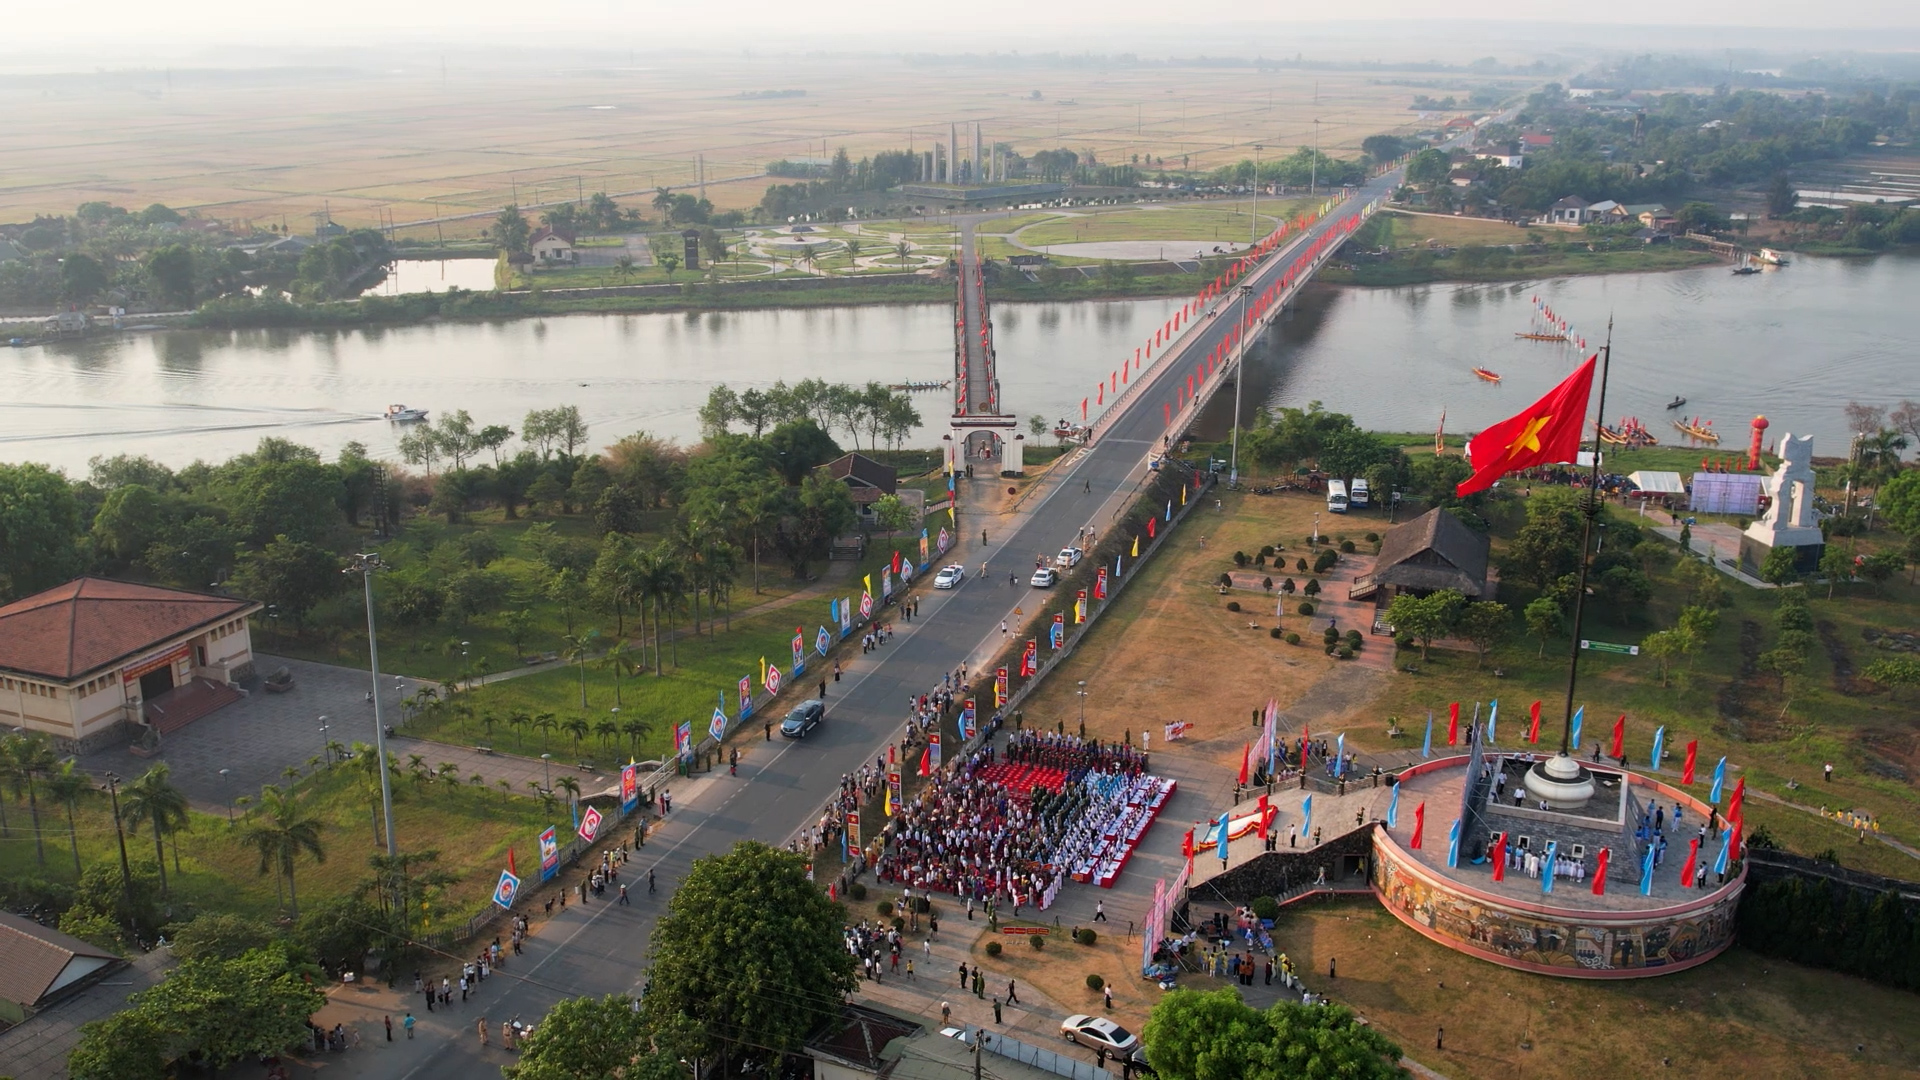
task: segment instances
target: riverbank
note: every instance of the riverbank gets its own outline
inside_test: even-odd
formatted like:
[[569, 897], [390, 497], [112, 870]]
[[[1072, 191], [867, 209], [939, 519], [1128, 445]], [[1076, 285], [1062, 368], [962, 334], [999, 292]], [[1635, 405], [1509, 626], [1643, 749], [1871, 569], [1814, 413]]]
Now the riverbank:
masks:
[[1435, 283], [1484, 283], [1560, 277], [1660, 272], [1693, 268], [1718, 263], [1718, 257], [1706, 252], [1668, 245], [1594, 250], [1571, 248], [1536, 254], [1511, 254], [1503, 248], [1462, 248], [1445, 255], [1422, 250], [1390, 260], [1327, 266], [1318, 277], [1323, 283], [1379, 287]]

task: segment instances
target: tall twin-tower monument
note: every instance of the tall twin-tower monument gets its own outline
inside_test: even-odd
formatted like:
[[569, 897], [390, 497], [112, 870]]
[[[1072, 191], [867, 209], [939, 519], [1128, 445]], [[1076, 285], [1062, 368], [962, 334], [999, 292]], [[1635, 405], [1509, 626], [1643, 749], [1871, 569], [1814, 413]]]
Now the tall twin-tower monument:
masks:
[[982, 126], [976, 122], [973, 126], [970, 154], [963, 156], [961, 125], [951, 124], [947, 141], [921, 153], [918, 178], [921, 183], [960, 185], [980, 185], [1007, 181], [1008, 157], [999, 145], [989, 146], [983, 142]]

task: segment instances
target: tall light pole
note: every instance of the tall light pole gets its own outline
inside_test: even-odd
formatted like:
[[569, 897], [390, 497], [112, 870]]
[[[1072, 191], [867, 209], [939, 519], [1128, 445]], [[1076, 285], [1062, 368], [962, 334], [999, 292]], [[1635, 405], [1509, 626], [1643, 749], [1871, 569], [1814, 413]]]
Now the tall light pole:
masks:
[[323, 747], [323, 757], [328, 765], [332, 765], [328, 734], [330, 727], [328, 715], [322, 714], [318, 718], [319, 731], [322, 739]]
[[551, 753], [542, 753], [540, 756], [543, 762], [543, 768], [545, 772], [545, 782], [544, 787], [547, 791], [551, 791], [550, 767], [551, 757]]
[[1250, 307], [1250, 300], [1253, 290], [1251, 285], [1243, 284], [1236, 287], [1242, 307], [1236, 325], [1240, 333], [1239, 351], [1234, 370], [1235, 388], [1230, 454], [1230, 486], [1237, 483], [1237, 441], [1241, 418], [1242, 396], [1245, 357], [1247, 349], [1244, 322]]
[[117, 785], [119, 781], [118, 775], [110, 771], [104, 774], [109, 787], [115, 823], [122, 875], [124, 901], [128, 915], [132, 913], [134, 906], [131, 889], [130, 867], [126, 849], [120, 809], [117, 798]]
[[225, 794], [226, 806], [230, 824], [233, 822], [233, 798], [229, 779], [231, 772], [231, 768], [223, 768], [217, 771], [223, 781], [223, 785], [226, 789]]
[[1313, 121], [1314, 127], [1314, 153], [1310, 168], [1310, 198], [1314, 195], [1317, 182], [1317, 162], [1320, 155], [1320, 120], [1316, 117]]
[[1253, 177], [1253, 198], [1251, 214], [1252, 220], [1250, 227], [1250, 246], [1258, 241], [1258, 197], [1261, 185], [1260, 178], [1260, 154], [1263, 148], [1261, 144], [1252, 144], [1255, 151], [1255, 167]]
[[352, 556], [344, 573], [358, 573], [362, 576], [368, 628], [373, 713], [375, 725], [375, 751], [377, 756], [385, 829], [387, 854], [390, 859], [397, 855], [393, 807], [385, 744], [384, 726], [379, 695], [379, 671], [374, 601], [371, 584], [373, 574], [385, 565], [378, 553], [360, 553]]

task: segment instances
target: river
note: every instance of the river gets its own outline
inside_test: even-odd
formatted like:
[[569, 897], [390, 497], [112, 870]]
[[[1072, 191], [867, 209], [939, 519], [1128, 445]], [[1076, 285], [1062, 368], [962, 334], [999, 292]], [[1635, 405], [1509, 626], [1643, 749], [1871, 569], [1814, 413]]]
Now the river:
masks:
[[[0, 353], [11, 391], [0, 408], [0, 459], [42, 461], [83, 476], [90, 456], [122, 452], [146, 454], [173, 465], [226, 458], [273, 434], [333, 452], [350, 440], [391, 456], [401, 429], [374, 417], [389, 403], [468, 411], [477, 422], [516, 425], [528, 409], [577, 403], [600, 445], [640, 429], [686, 442], [697, 439], [696, 411], [715, 381], [742, 387], [815, 377], [853, 383], [951, 377], [951, 313], [945, 304], [641, 315], [590, 315], [348, 331], [176, 331], [109, 335]], [[1578, 359], [1570, 348], [1518, 340], [1538, 294], [1598, 343], [1609, 315], [1617, 322], [1607, 417], [1640, 416], [1663, 439], [1673, 434], [1663, 405], [1676, 394], [1689, 398], [1684, 413], [1714, 420], [1733, 450], [1756, 411], [1769, 415], [1773, 432], [1813, 433], [1817, 454], [1839, 454], [1846, 446], [1842, 407], [1852, 399], [1887, 404], [1920, 396], [1920, 364], [1913, 359], [1913, 306], [1920, 293], [1920, 258], [1886, 256], [1869, 260], [1799, 259], [1785, 269], [1739, 278], [1720, 268], [1496, 285], [1434, 285], [1387, 289], [1317, 288], [1263, 343], [1250, 369], [1246, 407], [1319, 401], [1375, 429], [1431, 431], [1444, 407], [1449, 431], [1469, 431], [1520, 408], [1553, 385]], [[1078, 418], [1080, 400], [1180, 304], [1172, 300], [1008, 305], [995, 310], [1004, 396], [1018, 414]], [[909, 445], [937, 443], [946, 397], [917, 394], [925, 423]], [[1502, 374], [1499, 386], [1475, 378], [1475, 364]]]

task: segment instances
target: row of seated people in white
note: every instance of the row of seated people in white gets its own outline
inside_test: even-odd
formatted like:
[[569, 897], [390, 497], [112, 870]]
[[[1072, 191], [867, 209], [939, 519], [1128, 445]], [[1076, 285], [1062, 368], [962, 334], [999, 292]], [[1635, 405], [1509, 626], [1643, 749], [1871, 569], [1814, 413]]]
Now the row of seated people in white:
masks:
[[1150, 803], [1160, 790], [1160, 780], [1150, 775], [1137, 776], [1106, 775], [1087, 778], [1087, 784], [1095, 799], [1086, 815], [1072, 827], [1051, 860], [1053, 866], [1079, 875], [1102, 874], [1116, 868], [1121, 858], [1143, 830], [1151, 815]]
[[[1508, 870], [1522, 870], [1530, 878], [1539, 878], [1545, 861], [1545, 855], [1529, 851], [1524, 852], [1509, 848], [1507, 858]], [[1553, 871], [1555, 877], [1583, 881], [1588, 874], [1584, 859], [1556, 855]]]

